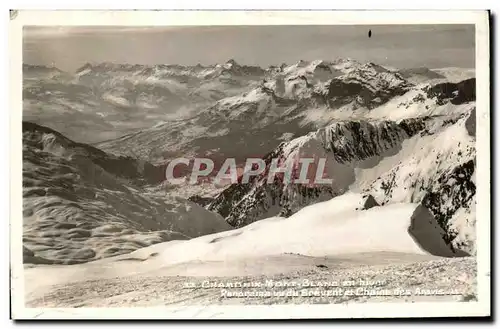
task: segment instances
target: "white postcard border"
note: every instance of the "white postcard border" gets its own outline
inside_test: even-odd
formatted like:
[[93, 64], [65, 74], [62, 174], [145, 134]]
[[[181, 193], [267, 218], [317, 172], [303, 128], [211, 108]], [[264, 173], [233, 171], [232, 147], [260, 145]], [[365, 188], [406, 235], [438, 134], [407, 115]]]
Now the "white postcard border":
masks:
[[[362, 318], [483, 316], [491, 314], [490, 297], [491, 284], [490, 279], [490, 156], [489, 30], [488, 13], [484, 11], [420, 11], [19, 11], [9, 23], [10, 101], [10, 198], [11, 203], [10, 226], [11, 248], [12, 318], [18, 319], [233, 319], [342, 318]], [[107, 25], [138, 26], [240, 25], [326, 25], [400, 24], [476, 24], [476, 102], [477, 199], [476, 212], [477, 224], [478, 302], [387, 303], [383, 302], [375, 303], [338, 305], [210, 306], [130, 308], [25, 308], [22, 251], [22, 50], [23, 25], [55, 26]]]

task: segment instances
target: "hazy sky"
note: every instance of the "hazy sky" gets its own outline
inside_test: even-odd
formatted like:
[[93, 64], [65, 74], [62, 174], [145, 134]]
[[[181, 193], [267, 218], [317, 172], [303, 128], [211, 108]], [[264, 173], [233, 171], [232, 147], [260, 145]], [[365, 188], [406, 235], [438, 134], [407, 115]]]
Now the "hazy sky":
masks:
[[[223, 63], [231, 58], [242, 64], [266, 66], [287, 63], [293, 63], [301, 59], [306, 60], [323, 59], [328, 60], [341, 57], [350, 57], [364, 62], [368, 61], [402, 68], [426, 66], [430, 68], [447, 67], [453, 66], [471, 68], [475, 67], [475, 33], [473, 25], [419, 25], [351, 26], [319, 25], [317, 26], [230, 26], [190, 27], [58, 27], [25, 27], [23, 41], [23, 62], [30, 64], [54, 65], [63, 70], [72, 71], [86, 63], [107, 62], [139, 64], [181, 64], [186, 65]], [[372, 30], [372, 38], [367, 38], [368, 29]]]

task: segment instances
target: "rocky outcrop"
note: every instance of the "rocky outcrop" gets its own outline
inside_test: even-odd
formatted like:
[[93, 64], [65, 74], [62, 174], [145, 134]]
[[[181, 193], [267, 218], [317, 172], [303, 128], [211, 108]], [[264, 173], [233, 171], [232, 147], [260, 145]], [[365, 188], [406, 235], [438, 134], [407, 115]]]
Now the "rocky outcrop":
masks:
[[408, 132], [411, 133], [418, 131], [418, 123], [412, 124], [408, 122], [398, 125], [397, 123], [390, 121], [370, 122], [366, 121], [346, 121], [344, 122], [337, 122], [329, 126], [324, 129], [324, 135], [323, 144], [327, 152], [331, 152], [337, 161], [343, 163], [350, 162], [354, 160], [361, 160], [373, 156], [381, 154], [385, 150], [395, 147], [400, 144], [403, 139], [409, 136]]
[[[265, 177], [257, 177], [246, 184], [234, 184], [219, 194], [207, 208], [221, 214], [232, 226], [241, 227], [263, 218], [274, 216], [288, 217], [303, 207], [343, 194], [354, 185], [360, 184], [366, 195], [366, 208], [400, 202], [420, 203], [430, 211], [443, 231], [445, 242], [472, 254], [474, 245], [463, 233], [475, 225], [473, 220], [465, 220], [460, 213], [471, 209], [476, 186], [472, 178], [475, 167], [475, 155], [474, 138], [469, 131], [475, 111], [469, 113], [446, 117], [421, 117], [392, 121], [360, 121], [348, 120], [335, 122], [317, 131], [282, 144], [267, 156], [288, 160], [296, 156], [326, 158], [328, 177], [333, 178], [332, 185], [285, 184], [279, 180], [268, 184]], [[384, 166], [385, 171], [376, 169], [379, 164]], [[456, 223], [465, 221], [466, 229]], [[361, 171], [369, 173], [360, 176]]]
[[467, 128], [467, 124], [476, 113], [473, 109], [468, 115], [462, 115], [452, 120], [446, 119], [440, 119], [428, 120], [430, 126], [412, 139], [413, 152], [409, 153], [405, 156], [395, 156], [388, 171], [384, 172], [381, 176], [363, 190], [367, 193], [371, 193], [380, 204], [386, 204], [396, 202], [403, 202], [422, 203], [433, 215], [438, 223], [445, 233], [444, 239], [455, 247], [469, 253], [473, 253], [475, 248], [473, 239], [475, 222], [475, 214], [469, 210], [475, 208], [476, 183], [474, 178], [476, 167], [476, 156], [475, 137], [470, 135]]
[[475, 78], [472, 78], [456, 83], [447, 82], [436, 84], [425, 89], [429, 98], [435, 98], [438, 105], [442, 105], [449, 102], [455, 105], [459, 105], [464, 103], [469, 102], [475, 101], [476, 97], [476, 82]]
[[203, 207], [207, 206], [208, 205], [212, 202], [213, 202], [213, 198], [208, 197], [204, 197], [197, 195], [193, 195], [188, 198], [188, 200], [193, 202]]
[[416, 83], [421, 82], [425, 82], [430, 80], [445, 79], [445, 76], [428, 68], [424, 67], [416, 67], [418, 68], [401, 69], [397, 71], [401, 76], [409, 81], [416, 82]]
[[372, 64], [366, 64], [346, 74], [332, 79], [328, 86], [328, 91], [326, 95], [329, 106], [333, 108], [340, 107], [349, 103], [354, 102], [358, 105], [370, 109], [379, 106], [385, 103], [393, 97], [405, 94], [413, 86], [397, 73], [385, 71], [381, 71], [379, 66]]
[[[354, 177], [354, 171], [352, 163], [379, 155], [388, 150], [399, 147], [404, 139], [411, 137], [407, 132], [415, 134], [422, 123], [416, 119], [399, 124], [389, 121], [376, 122], [360, 121], [347, 121], [337, 122], [315, 132], [288, 142], [283, 143], [263, 159], [269, 167], [272, 158], [287, 162], [297, 156], [306, 158], [312, 156], [327, 159], [327, 167], [325, 171], [334, 178], [334, 185], [310, 184], [288, 184], [276, 179], [271, 183], [267, 183], [267, 171], [257, 177], [252, 177], [249, 183], [243, 184], [239, 183], [233, 184], [216, 197], [214, 201], [207, 206], [207, 209], [220, 213], [232, 226], [240, 227], [260, 219], [277, 215], [286, 217], [291, 215], [304, 206], [329, 199], [344, 192]], [[312, 166], [318, 165], [316, 161]]]
[[470, 207], [470, 203], [476, 192], [476, 186], [472, 179], [476, 166], [475, 159], [468, 161], [453, 168], [448, 172], [444, 172], [435, 183], [428, 187], [427, 191], [421, 203], [431, 211], [440, 226], [444, 228], [447, 233], [444, 239], [448, 242], [453, 242], [457, 236], [457, 232], [452, 227], [452, 223], [450, 220], [455, 213], [460, 209]]

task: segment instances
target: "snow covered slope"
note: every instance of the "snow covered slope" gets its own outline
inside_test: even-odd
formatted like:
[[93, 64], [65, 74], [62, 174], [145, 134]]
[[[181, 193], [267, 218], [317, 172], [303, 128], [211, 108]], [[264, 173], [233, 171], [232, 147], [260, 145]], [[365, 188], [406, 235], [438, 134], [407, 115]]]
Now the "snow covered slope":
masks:
[[[443, 239], [444, 233], [430, 212], [423, 206], [416, 204], [393, 204], [382, 207], [367, 207], [366, 198], [359, 194], [347, 193], [333, 199], [303, 208], [289, 218], [275, 217], [255, 222], [240, 229], [198, 238], [183, 242], [175, 242], [154, 246], [154, 250], [160, 253], [163, 263], [168, 264], [197, 260], [204, 261], [230, 260], [234, 258], [258, 257], [291, 253], [309, 256], [319, 256], [371, 252], [396, 252], [418, 254], [428, 254], [449, 257], [454, 255]], [[137, 251], [137, 255], [150, 252], [146, 249]]]
[[148, 185], [162, 180], [162, 170], [147, 163], [130, 158], [113, 156], [86, 144], [77, 143], [48, 128], [24, 121], [23, 126], [23, 239], [25, 262], [50, 264], [79, 263], [129, 252], [153, 244], [174, 239], [186, 239], [229, 229], [229, 225], [218, 215], [204, 209], [200, 206], [184, 199], [168, 197], [163, 193], [153, 193], [144, 188]]

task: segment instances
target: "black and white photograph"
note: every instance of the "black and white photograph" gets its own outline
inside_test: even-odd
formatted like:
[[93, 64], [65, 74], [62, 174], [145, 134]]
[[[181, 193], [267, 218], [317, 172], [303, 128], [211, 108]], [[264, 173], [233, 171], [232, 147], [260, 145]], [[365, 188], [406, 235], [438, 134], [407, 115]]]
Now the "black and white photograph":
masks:
[[111, 318], [117, 309], [131, 318], [148, 308], [157, 310], [155, 317], [248, 318], [247, 308], [289, 307], [287, 312], [261, 314], [266, 318], [307, 318], [308, 308], [323, 307], [323, 317], [438, 316], [489, 316], [490, 136], [488, 18], [487, 11], [363, 13], [312, 13], [179, 12], [160, 23], [163, 11], [138, 13], [135, 25], [131, 13], [20, 11], [10, 18], [15, 27], [17, 56], [10, 69], [19, 95], [11, 122], [16, 168], [12, 167], [11, 236], [12, 297], [18, 317], [53, 316], [68, 318], [90, 317]]

